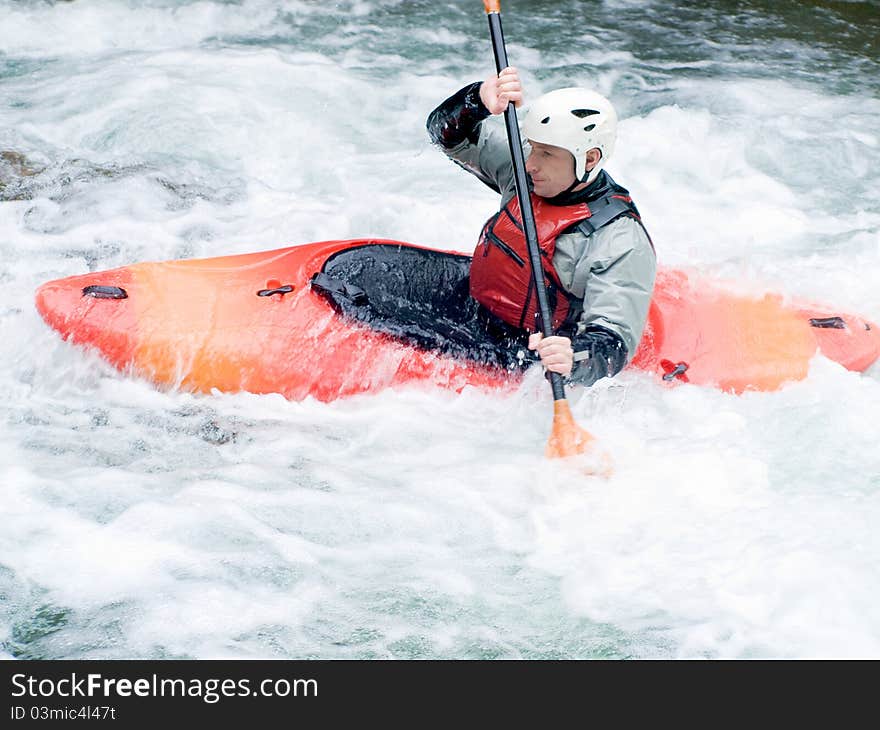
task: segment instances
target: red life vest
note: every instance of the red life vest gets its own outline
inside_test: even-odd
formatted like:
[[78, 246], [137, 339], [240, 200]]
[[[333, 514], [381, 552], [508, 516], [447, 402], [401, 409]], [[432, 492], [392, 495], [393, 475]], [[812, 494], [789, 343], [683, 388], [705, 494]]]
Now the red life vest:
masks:
[[[541, 330], [537, 317], [539, 310], [526, 239], [523, 229], [518, 197], [514, 196], [501, 210], [486, 222], [473, 256], [470, 269], [470, 295], [496, 316], [509, 324], [531, 332]], [[586, 235], [622, 216], [632, 217], [641, 225], [640, 216], [627, 191], [608, 178], [610, 185], [604, 194], [589, 202], [565, 206], [552, 205], [534, 193], [530, 193], [552, 320], [551, 329], [558, 330], [570, 314], [578, 315], [584, 303], [564, 289], [552, 262], [558, 236], [575, 225]]]
[[[518, 197], [514, 196], [501, 210], [485, 223], [470, 266], [470, 295], [499, 318], [512, 325], [531, 331], [539, 330], [536, 320], [538, 308], [526, 239], [523, 229]], [[589, 208], [585, 203], [568, 206], [554, 206], [532, 193], [531, 198], [548, 293], [556, 293], [555, 300], [550, 302], [554, 329], [558, 328], [568, 315], [569, 299], [562, 288], [552, 262], [557, 236], [569, 227], [591, 216]]]

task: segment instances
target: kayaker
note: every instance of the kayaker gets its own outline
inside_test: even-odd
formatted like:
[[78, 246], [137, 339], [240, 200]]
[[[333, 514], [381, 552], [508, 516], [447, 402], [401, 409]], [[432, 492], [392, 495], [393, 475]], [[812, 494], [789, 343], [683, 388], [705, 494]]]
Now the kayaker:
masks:
[[530, 333], [529, 348], [537, 351], [544, 368], [564, 375], [569, 382], [591, 385], [600, 378], [617, 374], [634, 355], [647, 319], [656, 270], [656, 259], [651, 240], [626, 189], [616, 184], [604, 169], [613, 151], [616, 139], [617, 115], [609, 100], [594, 91], [580, 88], [559, 89], [536, 99], [522, 124], [533, 205], [544, 262], [555, 335], [543, 339], [536, 321], [537, 304], [532, 289], [526, 242], [521, 223], [509, 147], [503, 128], [484, 123], [490, 116], [503, 114], [510, 101], [518, 107], [523, 103], [522, 85], [516, 68], [509, 67], [481, 82], [471, 83], [448, 98], [429, 115], [427, 125], [430, 137], [448, 156], [502, 196], [500, 211], [486, 221], [470, 269], [470, 294], [495, 316]]

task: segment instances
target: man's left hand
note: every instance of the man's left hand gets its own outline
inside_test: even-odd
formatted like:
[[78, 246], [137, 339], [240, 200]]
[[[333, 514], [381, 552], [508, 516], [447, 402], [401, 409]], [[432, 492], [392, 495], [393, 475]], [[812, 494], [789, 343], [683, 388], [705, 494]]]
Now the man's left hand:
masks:
[[574, 362], [573, 357], [574, 355], [570, 339], [562, 336], [551, 336], [544, 338], [541, 333], [532, 333], [529, 338], [528, 347], [532, 350], [536, 350], [544, 367], [549, 371], [555, 372], [567, 377], [572, 371]]

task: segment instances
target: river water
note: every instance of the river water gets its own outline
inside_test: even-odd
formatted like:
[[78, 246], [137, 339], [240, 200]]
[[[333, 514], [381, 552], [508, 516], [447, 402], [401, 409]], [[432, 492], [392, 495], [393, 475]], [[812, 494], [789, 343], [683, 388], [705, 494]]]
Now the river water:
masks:
[[[551, 421], [549, 388], [535, 370], [513, 394], [408, 388], [325, 403], [288, 401], [273, 395], [165, 392], [114, 371], [95, 356], [60, 341], [33, 309], [33, 289], [49, 279], [141, 261], [240, 253], [318, 240], [376, 236], [468, 251], [497, 197], [430, 147], [424, 129], [425, 116], [443, 98], [494, 68], [482, 3], [469, 1], [153, 0], [0, 1], [0, 656], [22, 658], [735, 658], [880, 657], [880, 425], [880, 373], [855, 374], [817, 356], [807, 379], [774, 392], [737, 396], [694, 386], [666, 387], [635, 371], [569, 396], [576, 419], [594, 432], [614, 459], [615, 473], [606, 481], [541, 457]], [[520, 68], [529, 98], [563, 85], [591, 85], [612, 98], [623, 121], [611, 173], [633, 192], [664, 265], [835, 305], [880, 322], [880, 8], [875, 2], [739, 2], [507, 0], [503, 17], [511, 62]]]

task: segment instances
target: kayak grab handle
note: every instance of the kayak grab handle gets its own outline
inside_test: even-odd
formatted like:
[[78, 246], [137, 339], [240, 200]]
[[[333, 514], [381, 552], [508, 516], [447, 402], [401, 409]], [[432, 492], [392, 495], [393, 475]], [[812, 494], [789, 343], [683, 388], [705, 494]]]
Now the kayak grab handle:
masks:
[[665, 372], [662, 378], [665, 381], [671, 381], [678, 378], [687, 383], [688, 380], [685, 374], [689, 367], [689, 365], [685, 362], [673, 363], [668, 360], [664, 360], [660, 363]]
[[95, 285], [91, 285], [82, 288], [82, 296], [88, 296], [100, 299], [125, 299], [129, 297], [126, 290], [120, 287]]
[[295, 288], [291, 285], [285, 285], [272, 288], [259, 290], [256, 296], [265, 297], [272, 296], [277, 294], [281, 295], [293, 292]]
[[812, 318], [808, 321], [812, 327], [823, 328], [846, 329], [846, 322], [839, 316], [823, 318]]

